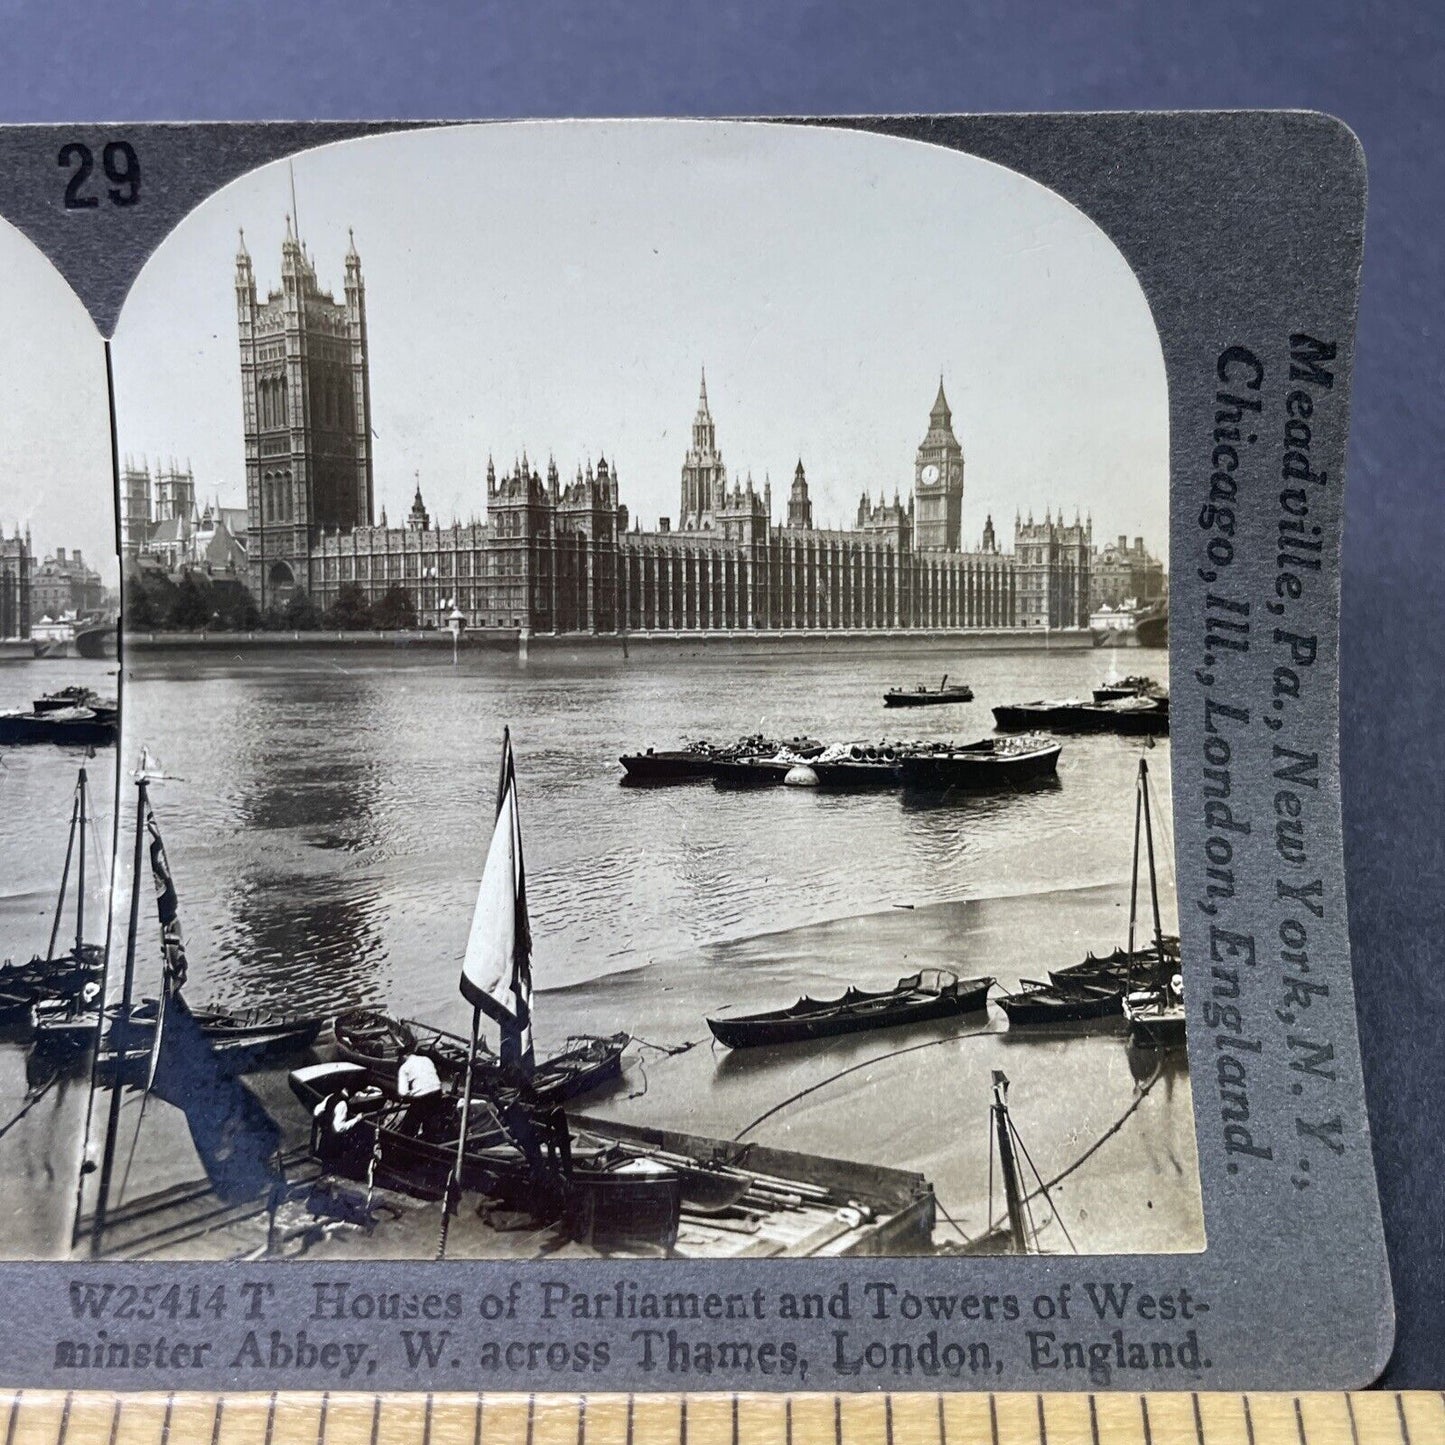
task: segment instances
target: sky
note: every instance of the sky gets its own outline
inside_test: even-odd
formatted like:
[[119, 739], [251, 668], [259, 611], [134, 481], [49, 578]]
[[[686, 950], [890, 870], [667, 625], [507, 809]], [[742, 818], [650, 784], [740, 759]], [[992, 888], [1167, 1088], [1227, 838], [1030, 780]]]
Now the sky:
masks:
[[42, 558], [59, 548], [78, 549], [109, 585], [118, 583], [108, 405], [102, 339], [78, 298], [51, 263], [17, 230], [0, 220], [0, 386], [0, 532], [8, 537], [30, 525], [34, 550]]
[[[1084, 215], [1055, 194], [1000, 166], [925, 144], [835, 130], [721, 122], [532, 122], [413, 132], [322, 147], [293, 162], [298, 227], [324, 286], [340, 296], [350, 227], [366, 276], [377, 506], [403, 520], [417, 479], [435, 521], [484, 515], [487, 456], [506, 469], [525, 450], [541, 471], [553, 454], [565, 478], [603, 454], [620, 470], [621, 498], [646, 528], [678, 511], [679, 475], [704, 366], [717, 438], [731, 478], [772, 479], [774, 515], [783, 518], [795, 462], [805, 461], [818, 525], [850, 524], [861, 491], [907, 494], [941, 373], [965, 456], [964, 545], [975, 545], [989, 513], [1008, 546], [1015, 511], [1093, 512], [1096, 541], [1140, 533], [1157, 553], [1167, 549], [1167, 405], [1162, 355], [1145, 299], [1122, 256]], [[245, 488], [233, 274], [239, 229], [243, 226], [261, 294], [279, 283], [280, 247], [292, 203], [291, 176], [285, 162], [250, 173], [203, 204], [158, 248], [131, 290], [113, 342], [121, 453], [191, 462], [200, 497], [240, 505]]]

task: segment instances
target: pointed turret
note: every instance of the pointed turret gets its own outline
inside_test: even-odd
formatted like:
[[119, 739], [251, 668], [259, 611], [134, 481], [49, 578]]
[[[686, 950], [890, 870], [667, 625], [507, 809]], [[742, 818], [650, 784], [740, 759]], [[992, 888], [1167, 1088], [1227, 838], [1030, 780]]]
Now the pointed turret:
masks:
[[813, 512], [803, 463], [800, 456], [795, 469], [789, 500], [787, 524], [789, 528], [800, 529], [811, 529], [813, 525]]
[[945, 393], [943, 373], [940, 373], [939, 387], [936, 398], [930, 413], [930, 423], [943, 429], [951, 429], [951, 411]]

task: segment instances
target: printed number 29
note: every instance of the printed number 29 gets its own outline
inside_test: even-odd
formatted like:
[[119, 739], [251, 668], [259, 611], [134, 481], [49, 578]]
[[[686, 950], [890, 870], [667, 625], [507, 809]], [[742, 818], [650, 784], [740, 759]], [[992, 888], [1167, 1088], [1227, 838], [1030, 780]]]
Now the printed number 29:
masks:
[[[101, 162], [104, 175], [112, 183], [107, 189], [108, 198], [115, 206], [126, 207], [137, 204], [140, 194], [141, 170], [138, 155], [128, 141], [112, 141], [103, 146]], [[64, 204], [66, 209], [89, 209], [99, 206], [99, 197], [84, 191], [94, 169], [94, 157], [89, 147], [80, 142], [69, 142], [61, 148], [57, 160], [59, 167], [74, 170], [64, 191]]]

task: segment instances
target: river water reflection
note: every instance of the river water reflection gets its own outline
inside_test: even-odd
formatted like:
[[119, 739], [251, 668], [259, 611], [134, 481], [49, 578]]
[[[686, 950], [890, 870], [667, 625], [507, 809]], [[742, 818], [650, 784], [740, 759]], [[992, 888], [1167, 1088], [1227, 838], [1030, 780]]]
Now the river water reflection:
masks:
[[[890, 793], [844, 796], [789, 789], [737, 794], [702, 785], [623, 788], [618, 754], [692, 738], [804, 732], [823, 739], [975, 738], [991, 731], [990, 706], [1007, 700], [1084, 694], [1112, 673], [1147, 669], [1167, 683], [1165, 653], [1130, 651], [908, 652], [853, 648], [634, 647], [533, 648], [531, 657], [464, 649], [456, 666], [445, 649], [140, 653], [126, 675], [125, 756], [149, 745], [170, 777], [152, 790], [180, 894], [196, 1000], [326, 1011], [365, 1001], [462, 1030], [468, 1013], [456, 986], [488, 834], [502, 726], [511, 726], [517, 758], [534, 933], [538, 1044], [553, 1047], [571, 1032], [625, 1029], [656, 1044], [696, 1044], [675, 1058], [649, 1053], [597, 1112], [713, 1135], [747, 1138], [926, 1172], [962, 1233], [985, 1224], [988, 1082], [995, 1066], [1013, 1078], [1015, 1119], [1044, 1176], [1063, 1170], [1128, 1113], [1126, 1123], [1060, 1187], [1055, 1200], [1078, 1247], [1100, 1251], [1202, 1248], [1191, 1097], [1181, 1055], [1155, 1078], [1157, 1060], [1133, 1057], [1120, 1031], [1010, 1039], [998, 1010], [935, 1036], [877, 1034], [755, 1059], [710, 1048], [706, 1013], [770, 1008], [849, 986], [883, 987], [928, 962], [1015, 982], [1124, 940], [1139, 739], [1081, 738], [1066, 743], [1056, 786], [1028, 793], [926, 804]], [[977, 699], [965, 707], [885, 713], [882, 691], [947, 671], [970, 682]], [[1147, 749], [1160, 809], [1165, 928], [1173, 928], [1168, 741]]]

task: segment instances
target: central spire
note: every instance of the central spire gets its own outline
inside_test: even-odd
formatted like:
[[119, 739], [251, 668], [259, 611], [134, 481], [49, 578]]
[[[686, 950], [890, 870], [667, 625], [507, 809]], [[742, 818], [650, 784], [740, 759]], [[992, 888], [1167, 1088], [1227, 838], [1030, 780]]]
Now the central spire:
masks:
[[941, 372], [937, 395], [930, 414], [930, 421], [947, 428], [951, 423], [951, 411], [945, 394], [943, 374]]
[[710, 417], [706, 385], [705, 367], [702, 369], [698, 413], [699, 419]]

